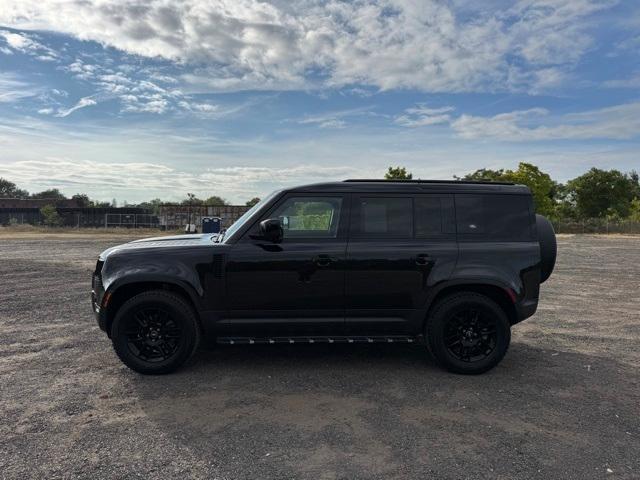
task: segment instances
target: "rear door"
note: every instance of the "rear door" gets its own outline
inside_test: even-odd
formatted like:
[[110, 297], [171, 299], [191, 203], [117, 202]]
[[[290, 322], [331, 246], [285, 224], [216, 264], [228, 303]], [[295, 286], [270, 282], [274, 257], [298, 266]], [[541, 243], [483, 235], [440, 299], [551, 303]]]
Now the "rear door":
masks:
[[347, 253], [347, 266], [345, 298], [347, 333], [355, 335], [394, 335], [419, 333], [424, 319], [426, 302], [430, 289], [439, 282], [447, 279], [455, 267], [458, 251], [455, 235], [455, 220], [453, 196], [445, 194], [414, 194], [410, 195], [370, 194], [354, 194], [352, 200], [352, 212]]

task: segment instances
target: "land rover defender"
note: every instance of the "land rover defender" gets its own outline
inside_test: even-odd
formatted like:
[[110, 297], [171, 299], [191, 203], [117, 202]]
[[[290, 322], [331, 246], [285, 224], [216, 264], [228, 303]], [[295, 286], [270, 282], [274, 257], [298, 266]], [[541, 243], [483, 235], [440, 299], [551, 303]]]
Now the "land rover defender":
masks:
[[270, 194], [220, 234], [198, 234], [149, 238], [110, 248], [99, 255], [92, 282], [92, 304], [100, 328], [107, 333], [119, 358], [130, 368], [144, 374], [168, 373], [178, 368], [196, 352], [202, 336], [226, 344], [418, 342], [424, 344], [438, 364], [453, 372], [469, 374], [483, 373], [498, 364], [509, 349], [511, 327], [535, 313], [541, 285], [553, 272], [556, 255], [555, 235], [549, 220], [535, 214], [532, 194], [526, 186], [495, 182], [349, 180], [289, 188]]

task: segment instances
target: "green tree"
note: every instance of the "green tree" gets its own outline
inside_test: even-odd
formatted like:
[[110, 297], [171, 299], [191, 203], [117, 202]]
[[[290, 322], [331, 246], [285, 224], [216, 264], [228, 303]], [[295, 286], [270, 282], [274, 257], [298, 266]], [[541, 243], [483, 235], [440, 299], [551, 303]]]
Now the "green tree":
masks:
[[483, 168], [475, 171], [462, 177], [458, 177], [454, 175], [454, 178], [458, 180], [479, 181], [504, 181], [504, 169], [495, 170]]
[[412, 173], [408, 172], [405, 167], [396, 166], [398, 167], [389, 167], [387, 171], [384, 176], [385, 180], [411, 180], [413, 177]]
[[182, 205], [187, 206], [191, 205], [194, 206], [201, 205], [204, 203], [202, 199], [198, 198], [195, 194], [188, 193], [186, 198], [179, 203]]
[[53, 188], [36, 193], [32, 194], [30, 198], [37, 199], [44, 199], [57, 201], [62, 200], [66, 200], [67, 198], [59, 189]]
[[40, 212], [43, 217], [44, 224], [50, 227], [59, 226], [62, 220], [58, 213], [56, 208], [52, 205], [46, 205], [40, 209]]
[[212, 196], [208, 198], [202, 202], [206, 205], [215, 206], [221, 206], [228, 205], [227, 201], [221, 197], [217, 196]]
[[151, 200], [146, 202], [142, 202], [137, 205], [138, 207], [147, 209], [151, 211], [155, 214], [157, 214], [160, 212], [160, 208], [163, 204], [164, 203], [161, 199], [157, 198]]
[[4, 178], [0, 177], [0, 198], [24, 198], [29, 196], [28, 192], [25, 190], [17, 188], [16, 184]]
[[553, 191], [553, 195], [556, 202], [555, 211], [555, 218], [560, 219], [570, 219], [577, 220], [579, 216], [576, 206], [575, 198], [570, 188], [566, 185], [555, 182], [555, 185]]
[[86, 208], [90, 206], [91, 205], [91, 201], [88, 196], [87, 194], [81, 194], [79, 193], [72, 196], [71, 199], [75, 201], [79, 208]]
[[629, 174], [624, 174], [617, 170], [604, 170], [593, 168], [586, 173], [568, 182], [567, 187], [574, 200], [579, 215], [586, 218], [605, 217], [615, 215], [622, 218], [628, 217], [630, 213], [632, 200], [637, 196], [640, 188], [637, 175], [634, 171]]
[[640, 198], [636, 197], [631, 201], [629, 219], [635, 222], [640, 222]]
[[245, 205], [248, 207], [252, 207], [258, 203], [259, 201], [260, 203], [260, 198], [258, 197], [254, 197], [246, 202]]
[[554, 192], [556, 188], [556, 184], [547, 173], [543, 172], [536, 166], [525, 162], [520, 162], [517, 170], [508, 170], [504, 172], [503, 179], [507, 181], [528, 186], [533, 195], [536, 212], [546, 216], [553, 216], [555, 212]]

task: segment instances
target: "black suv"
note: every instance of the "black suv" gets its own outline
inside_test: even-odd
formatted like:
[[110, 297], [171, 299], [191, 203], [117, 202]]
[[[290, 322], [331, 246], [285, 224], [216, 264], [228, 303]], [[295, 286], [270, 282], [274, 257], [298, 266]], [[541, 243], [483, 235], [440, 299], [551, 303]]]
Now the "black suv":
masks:
[[530, 189], [515, 184], [451, 181], [400, 181], [350, 180], [304, 186], [274, 192], [248, 211], [222, 234], [183, 235], [140, 240], [108, 249], [100, 255], [92, 281], [92, 303], [100, 328], [107, 332], [120, 359], [133, 370], [148, 374], [172, 372], [194, 354], [203, 335], [227, 344], [288, 343], [423, 342], [439, 364], [453, 372], [474, 374], [489, 370], [503, 358], [509, 347], [511, 326], [533, 315], [537, 307], [540, 283], [549, 278], [555, 264], [556, 246], [554, 231], [547, 219], [535, 214]]

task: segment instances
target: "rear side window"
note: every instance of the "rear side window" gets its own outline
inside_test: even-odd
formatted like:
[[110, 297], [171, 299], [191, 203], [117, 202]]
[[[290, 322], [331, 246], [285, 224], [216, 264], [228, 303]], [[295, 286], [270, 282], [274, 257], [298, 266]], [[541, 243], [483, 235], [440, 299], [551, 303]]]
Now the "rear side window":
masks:
[[404, 197], [362, 197], [357, 200], [357, 207], [358, 218], [357, 223], [358, 229], [357, 233], [368, 235], [402, 237], [410, 238], [413, 234], [413, 209], [412, 198]]
[[477, 195], [457, 194], [455, 198], [456, 207], [457, 229], [459, 235], [469, 238], [480, 237], [488, 240], [507, 241], [526, 241], [532, 238], [531, 228], [532, 218], [530, 210], [530, 197], [525, 195], [513, 195], [497, 194]]
[[414, 222], [415, 238], [422, 238], [438, 236], [445, 234], [455, 234], [455, 224], [453, 202], [453, 196], [431, 195], [419, 195], [414, 198], [415, 219]]

